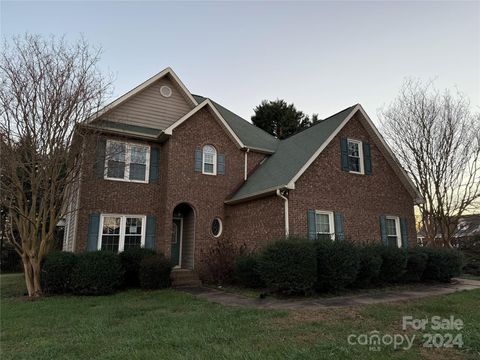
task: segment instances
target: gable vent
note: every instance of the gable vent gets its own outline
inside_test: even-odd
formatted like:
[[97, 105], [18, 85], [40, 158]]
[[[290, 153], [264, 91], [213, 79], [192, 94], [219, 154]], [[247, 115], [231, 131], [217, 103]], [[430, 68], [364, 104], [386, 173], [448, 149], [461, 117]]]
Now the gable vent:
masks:
[[167, 98], [171, 96], [172, 95], [172, 91], [170, 87], [164, 85], [160, 87], [160, 92], [163, 97], [167, 97]]

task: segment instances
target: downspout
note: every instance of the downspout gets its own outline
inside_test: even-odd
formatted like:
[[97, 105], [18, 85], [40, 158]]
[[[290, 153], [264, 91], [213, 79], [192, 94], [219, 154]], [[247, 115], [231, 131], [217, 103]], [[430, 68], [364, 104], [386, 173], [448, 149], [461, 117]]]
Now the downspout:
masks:
[[244, 169], [244, 181], [246, 181], [248, 176], [248, 153], [250, 150], [248, 147], [245, 152]]
[[288, 237], [289, 235], [289, 221], [288, 202], [288, 198], [281, 193], [280, 189], [277, 189], [276, 191], [276, 195], [281, 198], [285, 201], [284, 204], [285, 223], [285, 236]]

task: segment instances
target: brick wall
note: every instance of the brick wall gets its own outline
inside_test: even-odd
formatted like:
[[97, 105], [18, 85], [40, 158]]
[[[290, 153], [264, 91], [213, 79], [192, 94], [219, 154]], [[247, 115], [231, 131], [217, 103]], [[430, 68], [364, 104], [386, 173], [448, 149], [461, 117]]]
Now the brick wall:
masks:
[[[415, 243], [415, 230], [413, 200], [411, 196], [391, 167], [375, 145], [371, 137], [356, 117], [349, 121], [346, 125], [305, 172], [297, 181], [294, 190], [290, 191], [289, 197], [290, 213], [290, 233], [306, 236], [307, 232], [307, 210], [312, 209], [339, 212], [344, 215], [344, 226], [345, 236], [353, 240], [368, 240], [381, 241], [380, 233], [379, 216], [384, 215], [389, 215], [407, 218], [409, 233], [410, 244]], [[349, 173], [341, 170], [341, 154], [340, 137], [347, 137], [371, 143], [372, 167], [372, 175], [368, 176]]]

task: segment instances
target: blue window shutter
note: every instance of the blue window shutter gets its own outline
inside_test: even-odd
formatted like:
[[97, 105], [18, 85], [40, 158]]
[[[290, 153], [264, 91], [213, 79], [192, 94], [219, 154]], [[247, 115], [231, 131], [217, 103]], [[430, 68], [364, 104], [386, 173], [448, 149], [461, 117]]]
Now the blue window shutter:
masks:
[[364, 166], [365, 174], [367, 175], [371, 175], [372, 173], [372, 168], [371, 149], [370, 144], [367, 143], [363, 143], [363, 148]]
[[225, 173], [225, 155], [222, 154], [218, 154], [217, 157], [217, 174], [220, 175], [224, 175]]
[[308, 235], [308, 239], [311, 240], [316, 240], [316, 227], [315, 210], [308, 210], [307, 213], [307, 217]]
[[348, 142], [347, 138], [341, 138], [341, 166], [343, 171], [349, 171], [348, 151]]
[[386, 216], [380, 216], [380, 227], [382, 243], [386, 246], [388, 245], [388, 241], [386, 225]]
[[145, 248], [154, 249], [155, 249], [156, 231], [156, 217], [154, 216], [147, 216], [146, 225], [146, 227]]
[[87, 251], [96, 251], [98, 248], [99, 232], [100, 218], [100, 214], [98, 213], [91, 213], [89, 216], [88, 232], [87, 241]]
[[409, 245], [408, 233], [407, 220], [404, 218], [400, 218], [401, 237], [402, 239], [402, 247], [407, 249]]
[[195, 152], [195, 172], [202, 172], [202, 156], [203, 158], [202, 150], [200, 149], [196, 149]]
[[94, 172], [96, 177], [99, 178], [104, 179], [105, 163], [106, 154], [105, 156], [106, 148], [106, 138], [103, 137], [99, 138], [99, 139], [97, 143], [96, 152], [96, 156], [94, 166]]
[[159, 173], [159, 148], [155, 146], [151, 147], [150, 154], [150, 161], [149, 178], [149, 182], [152, 183], [158, 183]]
[[343, 215], [340, 213], [336, 213], [334, 214], [335, 226], [335, 239], [341, 240], [345, 240], [344, 227]]

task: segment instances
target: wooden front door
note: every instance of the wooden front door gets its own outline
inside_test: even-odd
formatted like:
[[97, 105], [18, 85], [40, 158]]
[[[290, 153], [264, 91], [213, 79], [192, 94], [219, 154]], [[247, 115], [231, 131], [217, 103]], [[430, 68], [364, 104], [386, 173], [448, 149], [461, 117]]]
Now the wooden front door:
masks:
[[173, 219], [172, 229], [171, 248], [171, 260], [174, 266], [179, 266], [181, 265], [180, 258], [181, 253], [182, 231], [183, 222], [182, 219]]

